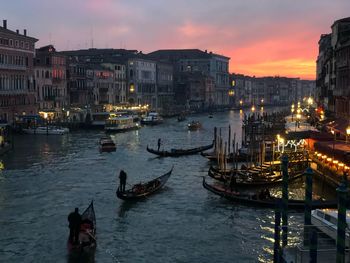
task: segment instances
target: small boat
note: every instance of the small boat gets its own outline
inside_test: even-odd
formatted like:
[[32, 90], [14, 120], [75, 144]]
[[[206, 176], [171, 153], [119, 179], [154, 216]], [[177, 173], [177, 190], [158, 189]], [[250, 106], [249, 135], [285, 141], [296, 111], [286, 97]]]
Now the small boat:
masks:
[[81, 216], [82, 219], [80, 229], [79, 239], [79, 243], [77, 244], [73, 244], [68, 238], [67, 245], [68, 251], [72, 253], [80, 253], [78, 254], [87, 253], [91, 253], [95, 251], [96, 245], [96, 220], [94, 208], [92, 200], [89, 206], [88, 206]]
[[[312, 210], [311, 215], [311, 221], [312, 225], [316, 226], [319, 230], [335, 240], [337, 239], [337, 234], [338, 214], [338, 210], [334, 209], [315, 209], [317, 210]], [[346, 228], [346, 238], [347, 246], [349, 246], [350, 242], [350, 235], [349, 228]], [[348, 226], [350, 223], [350, 212], [348, 209], [346, 212], [346, 220]]]
[[189, 130], [197, 130], [201, 128], [202, 126], [200, 122], [198, 121], [193, 121], [189, 123], [188, 122], [188, 126], [187, 124]]
[[125, 116], [121, 115], [119, 116], [113, 115], [106, 120], [105, 128], [104, 128], [106, 132], [123, 132], [140, 128], [139, 124], [136, 122], [134, 120], [133, 116]]
[[104, 137], [100, 139], [99, 144], [99, 148], [100, 152], [111, 152], [116, 151], [116, 145], [112, 139], [108, 137]]
[[[273, 172], [271, 173], [265, 173], [258, 176], [254, 176], [246, 173], [242, 171], [231, 170], [230, 172], [222, 173], [217, 172], [211, 165], [208, 171], [208, 175], [212, 178], [222, 182], [230, 182], [232, 176], [235, 181], [234, 185], [239, 188], [254, 187], [263, 187], [279, 185], [283, 183], [282, 176], [278, 173]], [[302, 177], [304, 173], [304, 170], [289, 176], [289, 182], [290, 182]]]
[[61, 135], [65, 134], [69, 132], [69, 130], [70, 129], [61, 127], [53, 126], [40, 126], [33, 128], [23, 129], [23, 132], [27, 134], [31, 134], [46, 135]]
[[159, 116], [160, 115], [156, 112], [149, 112], [147, 116], [141, 119], [141, 124], [150, 125], [157, 125], [163, 123], [163, 118]]
[[169, 178], [172, 172], [173, 168], [173, 166], [170, 171], [163, 175], [159, 177], [148, 182], [144, 183], [135, 184], [131, 189], [127, 190], [124, 192], [120, 191], [120, 190], [119, 186], [116, 192], [117, 197], [123, 200], [137, 200], [142, 199], [146, 197], [159, 191], [165, 184]]
[[[229, 162], [243, 162], [247, 160], [247, 157], [242, 155], [236, 154], [234, 157], [233, 153], [228, 154], [230, 155], [226, 155], [226, 161]], [[217, 162], [217, 154], [212, 152], [202, 152], [201, 155], [206, 158], [210, 161], [214, 161]]]
[[185, 121], [187, 119], [185, 115], [184, 114], [180, 114], [177, 119], [179, 123], [180, 122]]
[[[276, 208], [277, 205], [281, 198], [277, 198], [272, 196], [268, 198], [259, 199], [259, 195], [255, 193], [256, 194], [245, 194], [235, 191], [231, 191], [228, 187], [221, 185], [216, 185], [208, 184], [203, 176], [203, 181], [202, 183], [204, 188], [215, 194], [225, 198], [229, 200], [243, 205], [259, 207], [272, 208]], [[311, 205], [313, 209], [320, 208], [337, 208], [337, 200], [326, 201], [320, 200], [313, 200]], [[288, 208], [290, 209], [301, 210], [305, 209], [305, 200], [298, 200], [288, 199]]]
[[204, 146], [188, 149], [172, 149], [169, 151], [160, 151], [153, 149], [149, 148], [147, 144], [147, 151], [150, 153], [163, 157], [177, 157], [181, 156], [188, 155], [196, 154], [209, 149], [213, 147], [213, 142], [212, 144]]

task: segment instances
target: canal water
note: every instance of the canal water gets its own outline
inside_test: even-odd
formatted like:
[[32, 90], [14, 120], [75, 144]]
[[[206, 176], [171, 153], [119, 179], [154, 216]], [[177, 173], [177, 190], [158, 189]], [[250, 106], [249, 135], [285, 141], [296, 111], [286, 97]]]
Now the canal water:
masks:
[[[175, 158], [157, 158], [146, 151], [146, 145], [156, 147], [158, 138], [162, 139], [164, 149], [194, 147], [209, 144], [213, 138], [213, 126], [222, 127], [222, 134], [227, 133], [227, 128], [230, 123], [233, 131], [237, 133], [237, 140], [240, 141], [242, 115], [238, 112], [231, 111], [214, 114], [213, 118], [203, 115], [192, 116], [187, 121], [198, 120], [204, 125], [200, 131], [187, 131], [186, 122], [178, 122], [176, 118], [166, 119], [164, 124], [151, 127], [144, 127], [140, 130], [112, 135], [117, 144], [117, 151], [113, 153], [98, 153], [98, 140], [104, 135], [103, 131], [75, 131], [63, 136], [44, 136], [26, 135], [16, 136], [14, 150], [1, 158], [0, 189], [0, 262], [87, 262], [87, 260], [70, 259], [67, 254], [66, 243], [69, 234], [67, 215], [78, 206], [81, 212], [94, 200], [97, 224], [97, 232], [98, 244], [95, 256], [90, 262], [256, 262], [270, 262], [272, 258], [274, 212], [269, 209], [250, 208], [231, 203], [209, 192], [202, 187], [202, 176], [206, 175], [209, 165], [206, 159], [198, 155]], [[161, 192], [142, 201], [130, 204], [116, 198], [115, 192], [117, 187], [119, 170], [123, 169], [127, 172], [129, 184], [150, 180], [170, 170], [173, 165], [174, 170], [166, 186]], [[301, 226], [303, 214], [290, 214], [289, 224], [296, 227]], [[297, 181], [291, 186], [294, 196], [302, 193], [303, 181]]]

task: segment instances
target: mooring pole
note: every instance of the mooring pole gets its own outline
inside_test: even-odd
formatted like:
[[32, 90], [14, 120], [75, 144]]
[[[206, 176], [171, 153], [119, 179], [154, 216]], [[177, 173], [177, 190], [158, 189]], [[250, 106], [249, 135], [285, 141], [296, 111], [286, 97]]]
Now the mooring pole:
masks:
[[282, 247], [283, 249], [286, 245], [287, 247], [288, 227], [288, 157], [289, 156], [285, 155], [282, 158], [282, 173], [283, 178], [282, 195]]
[[313, 183], [312, 179], [313, 171], [309, 166], [304, 173], [306, 186], [305, 187], [305, 201], [304, 220], [304, 246], [308, 246], [309, 245], [310, 235], [311, 215], [312, 205], [312, 187]]
[[218, 152], [217, 151], [217, 127], [214, 127], [214, 153]]
[[281, 204], [281, 200], [278, 200], [276, 204], [275, 212], [275, 216], [274, 235], [274, 251], [273, 262], [276, 263], [280, 262], [280, 235], [281, 217], [281, 207], [280, 209]]
[[338, 196], [338, 212], [337, 233], [337, 238], [336, 242], [337, 250], [336, 259], [336, 263], [344, 263], [345, 261], [345, 230], [347, 226], [346, 219], [346, 205], [347, 201], [348, 191], [346, 184], [347, 183], [342, 182], [338, 188], [336, 189]]
[[310, 233], [311, 233], [310, 238], [310, 249], [309, 251], [310, 261], [308, 262], [313, 263], [317, 263], [317, 246], [318, 240], [317, 233], [315, 229], [312, 229]]
[[228, 139], [228, 157], [230, 154], [231, 150], [230, 146], [231, 148], [231, 127], [229, 124]]

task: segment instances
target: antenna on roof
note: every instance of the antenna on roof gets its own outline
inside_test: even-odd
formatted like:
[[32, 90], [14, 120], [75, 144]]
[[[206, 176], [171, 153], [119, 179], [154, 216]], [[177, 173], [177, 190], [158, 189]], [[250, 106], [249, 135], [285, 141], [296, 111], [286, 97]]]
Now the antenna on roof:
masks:
[[91, 48], [95, 47], [94, 46], [93, 39], [93, 28], [91, 25], [91, 31], [90, 29], [91, 37]]
[[52, 40], [51, 31], [49, 34], [49, 44], [52, 44]]

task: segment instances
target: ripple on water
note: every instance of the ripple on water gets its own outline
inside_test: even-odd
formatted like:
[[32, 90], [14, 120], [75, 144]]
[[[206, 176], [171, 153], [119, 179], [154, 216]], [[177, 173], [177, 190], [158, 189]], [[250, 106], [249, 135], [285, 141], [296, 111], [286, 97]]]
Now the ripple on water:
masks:
[[[214, 118], [210, 119], [205, 115], [192, 117], [188, 120], [197, 119], [203, 123], [204, 129], [196, 132], [188, 132], [184, 123], [180, 123], [175, 119], [166, 120], [165, 124], [153, 127], [145, 127], [138, 131], [112, 135], [117, 144], [117, 151], [113, 153], [98, 153], [98, 139], [105, 134], [101, 131], [73, 132], [63, 137], [49, 136], [16, 136], [15, 150], [2, 159], [6, 169], [0, 174], [0, 219], [2, 230], [0, 237], [0, 262], [78, 262], [74, 259], [67, 259], [66, 242], [68, 234], [67, 215], [76, 207], [83, 209], [89, 204], [90, 200], [94, 199], [97, 221], [98, 246], [95, 257], [96, 262], [113, 262], [114, 256], [121, 262], [251, 262], [271, 260], [273, 228], [273, 214], [271, 210], [254, 209], [232, 204], [206, 191], [202, 186], [202, 176], [206, 175], [209, 166], [205, 158], [198, 155], [178, 158], [156, 158], [145, 151], [147, 145], [155, 147], [158, 138], [162, 138], [164, 149], [187, 147], [194, 147], [210, 143], [213, 137], [212, 130], [214, 126], [225, 126], [230, 122], [239, 142], [241, 129], [240, 117], [237, 112], [214, 114]], [[118, 182], [117, 177], [121, 168], [128, 172], [128, 183], [132, 184], [149, 180], [168, 171], [174, 165], [173, 173], [164, 189], [159, 193], [140, 202], [128, 203], [116, 198], [115, 192]], [[302, 219], [291, 215], [290, 223], [297, 226]], [[227, 134], [227, 127], [222, 129], [222, 135]]]

